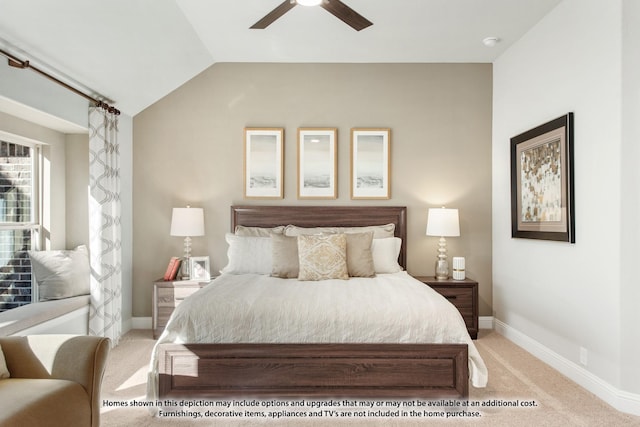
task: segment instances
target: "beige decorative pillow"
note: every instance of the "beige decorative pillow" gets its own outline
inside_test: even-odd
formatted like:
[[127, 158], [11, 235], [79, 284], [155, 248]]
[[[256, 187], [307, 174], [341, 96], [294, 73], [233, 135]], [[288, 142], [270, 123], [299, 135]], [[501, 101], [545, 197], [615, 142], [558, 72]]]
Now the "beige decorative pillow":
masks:
[[7, 378], [11, 377], [7, 367], [3, 352], [2, 353], [2, 349], [0, 346], [0, 379]]
[[284, 234], [288, 236], [312, 235], [329, 234], [338, 234], [338, 227], [301, 227], [293, 225], [287, 225], [284, 230]]
[[395, 224], [393, 223], [382, 225], [365, 226], [357, 227], [301, 227], [293, 225], [287, 225], [284, 229], [284, 234], [290, 236], [328, 234], [351, 233], [360, 233], [372, 231], [374, 238], [385, 238], [394, 236], [395, 228]]
[[281, 226], [266, 228], [268, 227], [252, 227], [239, 225], [235, 227], [235, 235], [241, 236], [256, 237], [268, 237], [274, 234], [283, 234], [285, 227]]
[[347, 242], [346, 248], [348, 273], [350, 277], [375, 277], [375, 270], [371, 248], [373, 237], [373, 231], [369, 231], [365, 233], [349, 233], [345, 234]]
[[297, 237], [289, 236], [285, 236], [281, 234], [274, 234], [271, 236], [272, 244], [272, 257], [273, 263], [271, 276], [283, 278], [297, 278], [299, 273], [298, 248]]
[[395, 224], [393, 223], [382, 225], [367, 226], [357, 227], [339, 227], [337, 232], [344, 233], [362, 233], [370, 231], [373, 232], [373, 238], [376, 239], [381, 238], [394, 237], [395, 229]]
[[35, 279], [38, 285], [39, 299], [41, 301], [66, 298], [90, 293], [90, 268], [88, 248], [82, 244], [73, 250], [28, 251]]
[[298, 279], [302, 281], [313, 281], [331, 279], [348, 279], [348, 274], [346, 258], [346, 252], [347, 240], [345, 234], [332, 234], [328, 235], [298, 235], [299, 272]]

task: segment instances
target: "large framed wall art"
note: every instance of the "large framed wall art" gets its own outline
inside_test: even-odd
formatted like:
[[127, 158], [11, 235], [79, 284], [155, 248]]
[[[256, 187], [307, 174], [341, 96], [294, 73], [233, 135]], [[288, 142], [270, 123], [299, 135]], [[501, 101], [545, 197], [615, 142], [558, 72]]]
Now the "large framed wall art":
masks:
[[391, 187], [390, 182], [391, 178], [390, 159], [391, 132], [389, 128], [352, 128], [351, 133], [351, 199], [389, 199], [391, 195], [390, 191]]
[[298, 128], [298, 199], [337, 199], [337, 128]]
[[573, 112], [511, 138], [511, 177], [512, 237], [561, 241], [575, 243], [573, 148], [574, 142], [574, 121]]
[[283, 177], [284, 128], [244, 128], [244, 198], [267, 199], [272, 198], [281, 200], [284, 196]]

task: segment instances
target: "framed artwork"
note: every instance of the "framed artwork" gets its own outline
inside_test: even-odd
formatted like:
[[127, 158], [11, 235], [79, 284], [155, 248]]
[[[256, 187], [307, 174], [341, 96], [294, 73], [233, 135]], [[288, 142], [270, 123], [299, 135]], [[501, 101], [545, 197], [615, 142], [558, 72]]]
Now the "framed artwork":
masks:
[[390, 192], [391, 166], [390, 159], [391, 131], [387, 128], [351, 128], [351, 199], [387, 199], [391, 197]]
[[574, 139], [573, 122], [573, 112], [511, 138], [511, 194], [512, 216], [512, 237], [561, 241], [575, 243], [573, 148]]
[[280, 199], [284, 197], [283, 182], [283, 167], [284, 159], [283, 155], [284, 133], [284, 128], [244, 128], [244, 198], [265, 199], [269, 198]]
[[298, 199], [337, 199], [337, 128], [298, 128]]
[[190, 257], [189, 262], [190, 280], [201, 280], [206, 281], [210, 280], [210, 261], [208, 256], [200, 256], [198, 257]]

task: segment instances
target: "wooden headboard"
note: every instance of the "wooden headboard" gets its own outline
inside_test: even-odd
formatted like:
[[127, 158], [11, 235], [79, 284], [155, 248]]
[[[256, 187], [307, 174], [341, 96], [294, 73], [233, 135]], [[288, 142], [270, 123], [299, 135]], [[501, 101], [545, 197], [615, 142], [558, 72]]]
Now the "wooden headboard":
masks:
[[333, 227], [340, 226], [351, 227], [395, 223], [395, 236], [402, 238], [402, 245], [398, 260], [399, 264], [406, 270], [406, 248], [407, 228], [406, 207], [394, 206], [256, 206], [231, 206], [231, 232], [238, 225], [258, 227], [271, 227], [290, 224], [302, 227]]

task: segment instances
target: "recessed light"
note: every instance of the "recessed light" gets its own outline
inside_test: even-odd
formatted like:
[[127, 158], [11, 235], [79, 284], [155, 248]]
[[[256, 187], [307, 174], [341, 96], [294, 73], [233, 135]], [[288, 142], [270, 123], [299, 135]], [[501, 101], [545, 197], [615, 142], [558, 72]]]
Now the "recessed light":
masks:
[[490, 47], [494, 47], [500, 40], [499, 38], [494, 36], [490, 36], [483, 39], [482, 42], [485, 46]]

